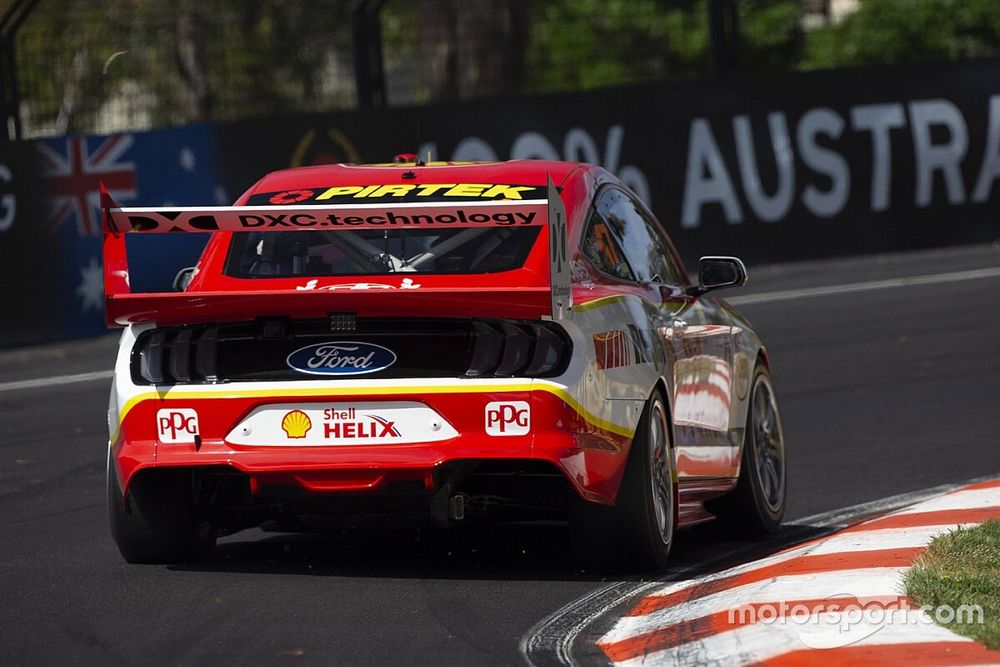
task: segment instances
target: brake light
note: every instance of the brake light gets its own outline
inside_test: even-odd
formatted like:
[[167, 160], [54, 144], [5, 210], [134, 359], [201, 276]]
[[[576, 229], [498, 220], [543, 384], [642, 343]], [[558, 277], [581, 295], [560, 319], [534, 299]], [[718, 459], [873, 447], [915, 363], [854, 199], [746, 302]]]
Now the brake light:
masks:
[[503, 353], [499, 364], [494, 373], [495, 376], [503, 377], [516, 375], [525, 369], [531, 358], [534, 343], [533, 337], [528, 335], [522, 327], [508, 322], [504, 322], [500, 324], [505, 338]]
[[502, 334], [495, 329], [491, 324], [483, 321], [474, 321], [471, 333], [473, 350], [470, 364], [466, 373], [466, 377], [482, 377], [491, 375], [496, 368], [503, 350], [504, 339]]
[[516, 376], [539, 377], [557, 374], [569, 358], [572, 347], [570, 340], [557, 325], [545, 322], [532, 323], [507, 321], [492, 322], [476, 321], [472, 330], [472, 354], [466, 377], [512, 377]]
[[162, 332], [157, 332], [147, 339], [146, 345], [140, 350], [140, 373], [144, 379], [151, 383], [158, 384], [162, 383], [164, 379], [162, 368], [163, 346], [166, 338], [166, 334]]
[[169, 358], [168, 368], [171, 375], [178, 381], [187, 382], [191, 380], [190, 364], [191, 358], [191, 349], [192, 331], [188, 329], [181, 330], [174, 340]]
[[[549, 377], [562, 373], [572, 353], [572, 342], [564, 330], [554, 322], [513, 320], [430, 320], [418, 322], [390, 319], [363, 321], [352, 334], [365, 341], [368, 337], [391, 348], [400, 361], [379, 377], [465, 377], [470, 378]], [[248, 380], [292, 380], [315, 379], [298, 373], [286, 364], [289, 354], [309, 343], [323, 342], [339, 334], [330, 334], [327, 320], [305, 320], [275, 324], [273, 318], [240, 323], [190, 325], [150, 330], [140, 334], [134, 346], [130, 365], [133, 382], [142, 385], [202, 384]]]
[[149, 384], [170, 384], [203, 381], [213, 382], [217, 381], [216, 362], [216, 350], [217, 328], [183, 329], [168, 331], [160, 330], [141, 338], [132, 354], [138, 356], [138, 364], [133, 364], [133, 373], [137, 372], [142, 381]]
[[535, 346], [532, 360], [527, 369], [527, 374], [534, 376], [543, 376], [551, 374], [562, 366], [564, 359], [568, 358], [570, 346], [567, 340], [563, 335], [559, 335], [550, 328], [539, 324], [533, 324], [532, 328], [535, 335]]

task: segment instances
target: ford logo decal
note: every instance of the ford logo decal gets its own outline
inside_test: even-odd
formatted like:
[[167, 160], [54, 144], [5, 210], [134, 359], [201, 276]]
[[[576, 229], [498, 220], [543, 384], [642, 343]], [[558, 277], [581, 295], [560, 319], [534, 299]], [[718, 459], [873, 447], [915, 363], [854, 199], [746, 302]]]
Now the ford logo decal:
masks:
[[391, 367], [397, 360], [397, 355], [392, 351], [384, 347], [369, 343], [354, 341], [336, 341], [310, 345], [296, 350], [287, 357], [286, 363], [290, 368], [303, 373], [318, 375], [334, 375], [343, 376], [373, 373]]

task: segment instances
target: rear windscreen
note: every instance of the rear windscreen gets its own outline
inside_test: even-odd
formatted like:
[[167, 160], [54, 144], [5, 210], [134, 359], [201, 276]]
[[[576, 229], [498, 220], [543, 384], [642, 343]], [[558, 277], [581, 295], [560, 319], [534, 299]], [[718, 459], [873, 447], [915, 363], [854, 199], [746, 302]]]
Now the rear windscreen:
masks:
[[234, 234], [225, 269], [226, 275], [240, 278], [309, 276], [372, 275], [405, 272], [436, 274], [475, 273], [491, 273], [521, 268], [539, 234], [540, 226], [513, 228], [497, 227], [439, 229], [378, 229], [323, 231], [239, 232]]

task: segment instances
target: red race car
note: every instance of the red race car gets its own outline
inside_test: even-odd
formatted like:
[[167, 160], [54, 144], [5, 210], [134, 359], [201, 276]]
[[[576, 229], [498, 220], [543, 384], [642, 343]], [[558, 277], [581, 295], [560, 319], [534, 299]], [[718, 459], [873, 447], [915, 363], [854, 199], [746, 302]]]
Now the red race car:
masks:
[[[698, 281], [691, 280], [663, 228], [640, 200], [609, 173], [593, 165], [529, 160], [482, 164], [418, 163], [319, 166], [274, 172], [261, 179], [232, 206], [177, 209], [121, 208], [104, 192], [104, 267], [108, 323], [124, 326], [109, 407], [108, 493], [112, 533], [127, 562], [171, 562], [208, 554], [218, 534], [260, 525], [313, 529], [363, 518], [452, 525], [461, 522], [569, 518], [575, 546], [585, 562], [641, 568], [664, 567], [677, 528], [719, 518], [746, 532], [764, 534], [777, 529], [785, 509], [785, 459], [780, 417], [763, 344], [746, 320], [707, 291], [745, 283], [743, 263], [732, 257], [702, 257]], [[177, 293], [130, 293], [125, 233], [213, 232], [198, 265], [179, 274]]]

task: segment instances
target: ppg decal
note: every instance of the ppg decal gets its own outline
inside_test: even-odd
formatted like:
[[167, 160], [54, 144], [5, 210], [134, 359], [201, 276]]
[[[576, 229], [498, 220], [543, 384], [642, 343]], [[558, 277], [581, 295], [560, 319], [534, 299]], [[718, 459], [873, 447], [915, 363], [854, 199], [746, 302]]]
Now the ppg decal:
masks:
[[487, 434], [493, 436], [512, 436], [525, 435], [530, 432], [530, 406], [528, 402], [522, 401], [512, 401], [510, 402], [492, 402], [487, 404], [485, 410], [485, 426]]
[[174, 409], [162, 409], [158, 411], [156, 416], [157, 432], [159, 441], [166, 444], [194, 444], [199, 433], [198, 415], [194, 409], [176, 408]]

